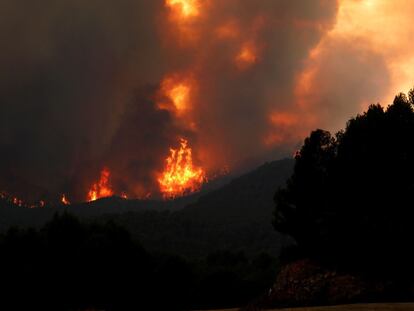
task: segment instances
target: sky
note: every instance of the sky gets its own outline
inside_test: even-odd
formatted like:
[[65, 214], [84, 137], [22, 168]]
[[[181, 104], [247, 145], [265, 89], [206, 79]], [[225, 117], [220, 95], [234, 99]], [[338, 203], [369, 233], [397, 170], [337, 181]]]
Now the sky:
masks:
[[75, 201], [83, 200], [103, 169], [110, 171], [111, 185], [115, 193], [127, 193], [129, 197], [144, 198], [150, 193], [160, 195], [160, 180], [173, 150], [178, 150], [184, 140], [191, 153], [193, 167], [211, 179], [223, 172], [240, 172], [264, 162], [292, 155], [311, 130], [318, 128], [334, 131], [344, 127], [347, 120], [375, 102], [387, 106], [398, 92], [407, 92], [414, 83], [414, 55], [411, 42], [414, 0], [303, 0], [299, 1], [271, 0], [92, 0], [88, 1], [78, 0], [0, 0], [0, 36], [2, 40], [0, 57], [0, 188], [34, 200], [41, 197], [54, 198], [64, 193]]

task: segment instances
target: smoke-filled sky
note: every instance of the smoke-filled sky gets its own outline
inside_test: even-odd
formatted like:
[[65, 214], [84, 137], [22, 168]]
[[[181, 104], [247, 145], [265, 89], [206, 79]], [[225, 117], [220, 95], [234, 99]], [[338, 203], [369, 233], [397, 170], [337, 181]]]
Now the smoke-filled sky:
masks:
[[315, 127], [336, 130], [344, 126], [345, 121], [372, 103], [388, 104], [397, 92], [406, 91], [414, 84], [414, 55], [411, 42], [414, 1], [408, 0], [225, 0], [37, 0], [0, 0], [0, 151], [1, 189], [25, 195], [49, 196], [65, 193], [77, 200], [84, 198], [90, 184], [96, 181], [103, 166], [110, 169], [113, 186], [117, 192], [124, 191], [133, 198], [157, 191], [157, 177], [163, 169], [171, 148], [178, 148], [181, 138], [188, 140], [193, 152], [193, 161], [211, 175], [223, 169], [239, 170], [266, 160], [291, 154], [307, 133]]

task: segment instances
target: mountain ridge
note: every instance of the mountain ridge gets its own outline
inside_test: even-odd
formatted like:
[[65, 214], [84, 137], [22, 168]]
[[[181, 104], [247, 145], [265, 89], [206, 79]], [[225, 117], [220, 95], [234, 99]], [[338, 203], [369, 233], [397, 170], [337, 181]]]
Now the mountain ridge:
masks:
[[278, 187], [283, 186], [293, 171], [294, 159], [284, 159], [266, 163], [251, 171], [233, 179], [229, 182], [206, 193], [198, 193], [191, 196], [165, 201], [126, 200], [115, 197], [103, 199], [94, 202], [78, 204], [72, 206], [59, 208], [45, 208], [31, 209], [15, 207], [0, 207], [0, 231], [7, 230], [10, 226], [39, 227], [51, 219], [55, 213], [68, 212], [86, 221], [103, 222], [113, 221], [127, 229], [133, 238], [141, 242], [144, 247], [151, 251], [168, 252], [191, 257], [204, 255], [213, 251], [227, 249], [238, 251], [242, 250], [252, 254], [263, 251], [277, 255], [285, 239], [273, 229], [271, 222], [273, 207], [273, 196]]

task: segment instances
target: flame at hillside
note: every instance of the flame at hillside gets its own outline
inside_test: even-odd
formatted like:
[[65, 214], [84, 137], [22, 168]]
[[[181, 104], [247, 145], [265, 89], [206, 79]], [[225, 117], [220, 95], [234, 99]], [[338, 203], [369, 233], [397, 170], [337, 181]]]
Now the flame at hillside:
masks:
[[199, 190], [206, 179], [205, 171], [201, 167], [193, 166], [192, 150], [188, 145], [188, 141], [184, 139], [181, 139], [179, 149], [170, 148], [170, 155], [166, 160], [166, 166], [164, 171], [158, 179], [160, 190], [165, 198], [173, 198], [181, 196], [187, 193], [191, 193]]
[[64, 205], [69, 205], [71, 204], [69, 200], [67, 198], [65, 194], [63, 194], [61, 198], [61, 203]]
[[172, 9], [178, 13], [182, 18], [186, 18], [195, 17], [199, 15], [199, 5], [198, 0], [166, 0], [166, 6]]
[[0, 199], [5, 201], [8, 203], [17, 207], [30, 208], [42, 208], [46, 206], [46, 202], [44, 200], [40, 200], [35, 202], [29, 202], [22, 199], [16, 196], [10, 194], [5, 191], [1, 191], [0, 194]]
[[95, 201], [101, 198], [109, 197], [114, 195], [114, 192], [111, 187], [110, 184], [109, 180], [110, 176], [110, 172], [108, 168], [104, 168], [101, 172], [100, 180], [97, 183], [93, 184], [87, 195], [87, 200], [88, 202]]

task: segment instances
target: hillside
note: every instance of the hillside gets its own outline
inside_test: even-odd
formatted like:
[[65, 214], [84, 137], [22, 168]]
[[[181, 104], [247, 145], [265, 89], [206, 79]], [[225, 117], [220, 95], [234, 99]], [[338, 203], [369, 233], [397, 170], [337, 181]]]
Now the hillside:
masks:
[[284, 184], [292, 172], [294, 160], [286, 159], [265, 164], [251, 172], [236, 178], [228, 184], [201, 197], [194, 203], [176, 212], [165, 211], [161, 212], [128, 213], [120, 215], [105, 216], [105, 219], [112, 219], [128, 228], [133, 235], [142, 242], [143, 246], [150, 250], [171, 252], [192, 257], [197, 256], [202, 256], [211, 251], [225, 249], [235, 251], [243, 250], [249, 254], [255, 254], [261, 252], [268, 252], [274, 255], [278, 255], [281, 245], [290, 242], [274, 231], [271, 224], [272, 212], [274, 207], [273, 198], [276, 189]]
[[193, 218], [199, 217], [211, 220], [225, 220], [232, 223], [236, 223], [242, 221], [263, 221], [269, 219], [269, 213], [272, 213], [274, 207], [273, 198], [274, 194], [278, 187], [283, 186], [286, 181], [290, 176], [293, 170], [294, 161], [290, 159], [283, 160], [267, 163], [252, 171], [235, 179], [226, 185], [199, 198], [197, 202], [188, 206], [183, 210], [183, 214]]
[[6, 206], [0, 207], [0, 230], [6, 230], [9, 226], [39, 227], [49, 220], [57, 212], [67, 211], [83, 219], [101, 222], [114, 221], [127, 228], [135, 239], [139, 240], [147, 250], [175, 253], [189, 257], [202, 256], [212, 251], [225, 249], [233, 251], [238, 251], [242, 250], [252, 254], [264, 251], [276, 255], [284, 242], [279, 234], [275, 232], [271, 225], [271, 221], [273, 206], [273, 196], [277, 188], [283, 185], [292, 172], [294, 161], [290, 159], [286, 159], [265, 164], [250, 172], [234, 179], [223, 186], [219, 182], [207, 191], [191, 196], [169, 201], [153, 201], [125, 200], [118, 198], [108, 198], [89, 203], [74, 205], [67, 208], [56, 208], [30, 209]]

